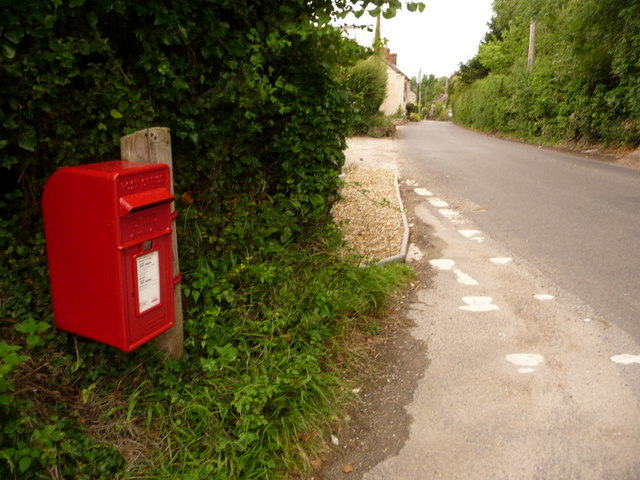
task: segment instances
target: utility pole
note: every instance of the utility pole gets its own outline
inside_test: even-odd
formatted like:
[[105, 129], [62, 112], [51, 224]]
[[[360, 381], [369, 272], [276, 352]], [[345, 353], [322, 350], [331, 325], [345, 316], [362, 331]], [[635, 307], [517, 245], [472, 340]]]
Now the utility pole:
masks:
[[536, 29], [536, 22], [534, 18], [531, 21], [530, 29], [529, 46], [527, 68], [529, 74], [532, 70], [535, 58], [535, 51]]
[[421, 68], [419, 69], [418, 78], [418, 114], [421, 114]]

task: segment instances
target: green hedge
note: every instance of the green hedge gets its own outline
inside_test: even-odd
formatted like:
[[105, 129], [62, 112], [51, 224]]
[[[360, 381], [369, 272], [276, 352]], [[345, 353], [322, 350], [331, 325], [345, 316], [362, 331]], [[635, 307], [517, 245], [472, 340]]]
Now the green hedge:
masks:
[[[454, 120], [484, 130], [496, 130], [516, 136], [545, 142], [574, 141], [640, 145], [640, 17], [640, 7], [636, 0], [586, 0], [582, 2], [557, 2], [553, 0], [498, 0], [494, 4], [495, 13], [490, 29], [476, 57], [461, 67], [460, 75], [454, 85]], [[527, 33], [532, 18], [537, 20], [537, 29], [535, 61], [531, 70], [527, 70]]]
[[[327, 22], [334, 5], [330, 1], [220, 0], [27, 0], [0, 3], [0, 304], [0, 478], [113, 478], [151, 468], [151, 477], [186, 478], [262, 478], [284, 468], [274, 458], [295, 456], [296, 425], [311, 425], [327, 415], [320, 400], [339, 391], [322, 345], [341, 330], [337, 318], [348, 318], [351, 307], [342, 301], [337, 309], [338, 292], [352, 292], [378, 274], [327, 255], [327, 216], [337, 188], [347, 129], [351, 122], [352, 100], [341, 82], [346, 67], [362, 57], [361, 49], [344, 40]], [[187, 335], [187, 356], [181, 364], [164, 360], [147, 346], [129, 355], [53, 329], [40, 209], [42, 187], [50, 174], [60, 167], [119, 158], [119, 137], [155, 124], [172, 130]], [[385, 288], [377, 284], [360, 292], [359, 312], [375, 309]], [[337, 284], [327, 292], [305, 269]], [[306, 294], [312, 297], [284, 320], [282, 315]], [[316, 406], [317, 414], [290, 426], [305, 413], [302, 405]], [[123, 458], [123, 452], [140, 453], [139, 458]]]

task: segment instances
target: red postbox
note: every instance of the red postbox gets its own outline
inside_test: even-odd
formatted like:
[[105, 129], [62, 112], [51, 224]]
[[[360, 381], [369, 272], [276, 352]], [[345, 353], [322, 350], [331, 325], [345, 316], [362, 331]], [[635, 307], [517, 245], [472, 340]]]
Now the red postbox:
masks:
[[42, 203], [55, 323], [58, 328], [114, 346], [124, 351], [131, 351], [171, 327], [174, 322], [174, 311], [171, 230], [171, 202], [175, 199], [170, 191], [170, 170], [165, 164], [144, 164], [118, 160], [63, 168], [53, 174], [45, 186]]

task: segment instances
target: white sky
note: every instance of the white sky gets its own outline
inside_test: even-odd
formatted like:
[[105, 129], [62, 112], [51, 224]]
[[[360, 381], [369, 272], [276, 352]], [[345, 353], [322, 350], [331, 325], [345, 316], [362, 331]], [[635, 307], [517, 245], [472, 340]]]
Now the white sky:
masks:
[[[389, 20], [382, 18], [381, 35], [388, 40], [387, 45], [393, 53], [397, 53], [397, 67], [409, 77], [417, 77], [421, 68], [423, 75], [433, 74], [437, 77], [448, 76], [457, 70], [460, 63], [464, 63], [476, 54], [480, 43], [488, 29], [488, 24], [492, 15], [492, 0], [423, 0], [425, 7], [424, 12], [408, 12], [406, 8], [398, 12], [395, 17]], [[375, 26], [375, 19], [366, 14], [359, 18], [349, 17], [340, 21], [340, 25], [368, 25]], [[372, 44], [373, 33], [365, 34], [366, 38], [358, 37], [360, 43], [364, 42], [368, 45]]]

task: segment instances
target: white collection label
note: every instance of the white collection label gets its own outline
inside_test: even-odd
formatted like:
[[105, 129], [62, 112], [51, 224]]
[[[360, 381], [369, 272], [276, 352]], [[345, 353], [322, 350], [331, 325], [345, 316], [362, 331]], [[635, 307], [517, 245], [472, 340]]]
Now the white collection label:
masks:
[[160, 304], [160, 284], [159, 261], [159, 251], [154, 251], [136, 258], [138, 290], [138, 312], [141, 314]]

